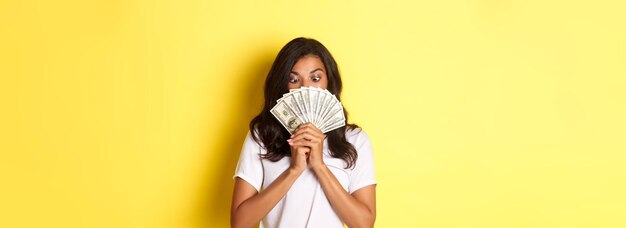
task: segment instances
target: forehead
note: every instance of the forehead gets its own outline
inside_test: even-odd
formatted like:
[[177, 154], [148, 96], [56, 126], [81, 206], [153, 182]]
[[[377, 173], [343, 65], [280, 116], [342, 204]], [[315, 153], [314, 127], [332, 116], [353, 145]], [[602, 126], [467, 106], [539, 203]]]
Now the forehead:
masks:
[[324, 65], [320, 57], [310, 54], [299, 58], [296, 62], [292, 69], [295, 71], [311, 69], [320, 68], [324, 71]]

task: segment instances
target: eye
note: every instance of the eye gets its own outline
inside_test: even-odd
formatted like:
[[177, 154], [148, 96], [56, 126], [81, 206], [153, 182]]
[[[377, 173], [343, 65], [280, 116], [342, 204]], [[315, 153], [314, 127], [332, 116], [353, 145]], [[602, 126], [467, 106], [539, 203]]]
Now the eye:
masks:
[[300, 81], [300, 79], [296, 77], [292, 77], [289, 81], [291, 83], [296, 83]]
[[321, 79], [321, 77], [317, 75], [315, 75], [311, 77], [312, 81], [317, 82], [319, 82]]

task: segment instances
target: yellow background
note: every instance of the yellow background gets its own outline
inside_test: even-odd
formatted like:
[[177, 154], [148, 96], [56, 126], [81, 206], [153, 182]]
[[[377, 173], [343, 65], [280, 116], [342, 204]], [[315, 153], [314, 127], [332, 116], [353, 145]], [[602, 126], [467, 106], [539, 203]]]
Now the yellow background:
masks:
[[278, 50], [290, 39], [301, 36], [317, 38], [329, 48], [339, 64], [345, 84], [343, 99], [351, 121], [361, 125], [372, 139], [375, 152], [378, 200], [377, 227], [626, 227], [626, 43], [626, 4], [621, 1], [470, 0], [466, 1], [172, 1], [125, 0], [75, 1], [37, 1], [1, 0], [0, 5], [0, 133], [0, 227], [227, 227], [234, 169], [249, 120], [260, 110], [263, 80]]

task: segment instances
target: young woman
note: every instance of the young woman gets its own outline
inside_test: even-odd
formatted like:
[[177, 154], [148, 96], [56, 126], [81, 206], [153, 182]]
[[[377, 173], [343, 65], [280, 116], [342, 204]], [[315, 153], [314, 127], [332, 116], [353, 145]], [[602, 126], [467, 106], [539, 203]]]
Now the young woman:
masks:
[[265, 103], [262, 112], [250, 122], [250, 131], [245, 140], [234, 176], [235, 184], [231, 208], [231, 227], [252, 227], [260, 222], [260, 227], [343, 227], [344, 223], [350, 227], [373, 227], [376, 215], [374, 164], [371, 144], [367, 134], [355, 125], [347, 123], [347, 112], [345, 126], [324, 134], [311, 123], [301, 124], [291, 136], [270, 112], [276, 101], [291, 89], [309, 86], [326, 89], [340, 99], [342, 84], [337, 65], [330, 53], [321, 43], [313, 39], [303, 38], [296, 38], [285, 45], [278, 54], [266, 78], [264, 92]]

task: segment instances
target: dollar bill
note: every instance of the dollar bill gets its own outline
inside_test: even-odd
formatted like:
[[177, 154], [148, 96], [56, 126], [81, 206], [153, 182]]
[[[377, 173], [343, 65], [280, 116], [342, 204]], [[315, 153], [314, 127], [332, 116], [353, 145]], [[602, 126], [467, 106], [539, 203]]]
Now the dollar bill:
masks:
[[292, 134], [298, 126], [304, 123], [312, 123], [323, 132], [326, 133], [335, 129], [345, 126], [346, 122], [342, 104], [334, 95], [327, 90], [316, 87], [302, 87], [297, 89], [292, 89], [277, 100], [277, 103], [270, 111], [289, 133]]
[[293, 133], [298, 126], [303, 123], [301, 121], [287, 104], [283, 100], [276, 105], [270, 111], [289, 132], [290, 134], [294, 134]]

